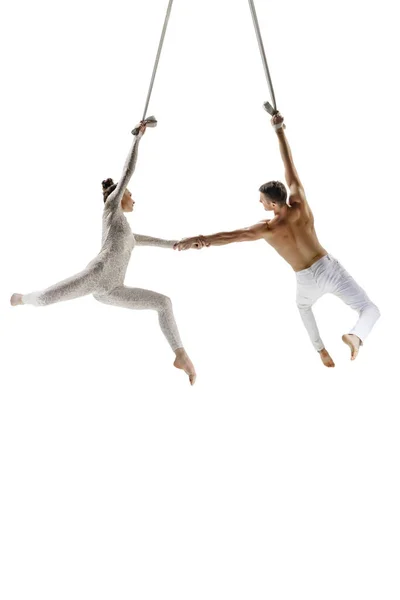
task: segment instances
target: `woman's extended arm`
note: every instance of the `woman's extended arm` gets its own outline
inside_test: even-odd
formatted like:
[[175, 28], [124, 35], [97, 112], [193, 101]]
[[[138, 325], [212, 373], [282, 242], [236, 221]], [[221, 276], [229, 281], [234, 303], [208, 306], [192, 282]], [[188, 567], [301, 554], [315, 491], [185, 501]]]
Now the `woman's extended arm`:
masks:
[[144, 235], [134, 234], [135, 241], [138, 246], [154, 246], [164, 248], [173, 249], [178, 242], [178, 240], [167, 240], [153, 237]]

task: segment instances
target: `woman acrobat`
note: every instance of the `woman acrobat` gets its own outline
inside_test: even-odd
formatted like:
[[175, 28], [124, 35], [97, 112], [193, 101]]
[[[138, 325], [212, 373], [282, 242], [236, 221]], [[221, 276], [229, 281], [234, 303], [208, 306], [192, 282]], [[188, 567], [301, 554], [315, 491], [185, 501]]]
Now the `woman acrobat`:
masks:
[[177, 240], [172, 241], [133, 234], [124, 213], [133, 212], [134, 201], [127, 187], [135, 169], [137, 160], [139, 143], [145, 132], [147, 126], [153, 127], [157, 124], [153, 116], [140, 123], [133, 133], [136, 134], [121, 177], [116, 185], [111, 178], [102, 181], [104, 203], [102, 245], [100, 252], [87, 266], [83, 271], [44, 290], [27, 294], [13, 294], [10, 301], [12, 306], [31, 304], [37, 306], [44, 306], [92, 294], [96, 300], [106, 304], [134, 309], [148, 309], [157, 311], [161, 329], [176, 357], [174, 363], [175, 368], [182, 369], [188, 376], [192, 386], [195, 382], [196, 376], [195, 369], [182, 344], [174, 316], [171, 301], [168, 297], [152, 291], [138, 288], [131, 288], [124, 285], [124, 279], [134, 245], [149, 245], [173, 249], [177, 245]]

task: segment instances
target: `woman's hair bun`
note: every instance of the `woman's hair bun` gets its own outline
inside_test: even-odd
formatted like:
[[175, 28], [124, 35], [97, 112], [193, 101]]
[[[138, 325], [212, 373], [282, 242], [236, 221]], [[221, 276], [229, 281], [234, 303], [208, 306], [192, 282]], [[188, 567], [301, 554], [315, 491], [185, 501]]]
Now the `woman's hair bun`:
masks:
[[102, 186], [103, 190], [105, 190], [111, 186], [114, 185], [113, 179], [109, 178], [102, 181]]

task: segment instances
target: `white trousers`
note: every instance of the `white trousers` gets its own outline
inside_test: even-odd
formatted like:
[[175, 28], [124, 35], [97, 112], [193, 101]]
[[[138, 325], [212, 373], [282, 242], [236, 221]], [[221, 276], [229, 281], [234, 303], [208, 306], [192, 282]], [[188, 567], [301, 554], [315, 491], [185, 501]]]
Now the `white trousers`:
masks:
[[309, 268], [296, 273], [297, 283], [297, 306], [314, 348], [319, 351], [325, 347], [321, 339], [312, 309], [313, 304], [322, 296], [327, 293], [333, 293], [359, 314], [359, 318], [353, 329], [349, 333], [359, 336], [362, 344], [380, 316], [379, 308], [371, 302], [366, 293], [354, 280], [336, 259], [328, 254], [316, 262]]

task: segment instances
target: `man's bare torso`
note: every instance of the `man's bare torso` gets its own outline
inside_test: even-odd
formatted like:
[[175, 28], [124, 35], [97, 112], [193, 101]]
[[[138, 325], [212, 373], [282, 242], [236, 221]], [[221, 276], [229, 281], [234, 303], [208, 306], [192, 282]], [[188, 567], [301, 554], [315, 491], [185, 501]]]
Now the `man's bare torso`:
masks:
[[299, 271], [308, 268], [318, 260], [328, 253], [320, 244], [317, 237], [314, 226], [314, 219], [311, 211], [308, 205], [293, 204], [284, 215], [277, 215], [274, 219], [266, 221], [266, 226], [264, 238], [291, 266], [295, 271]]

